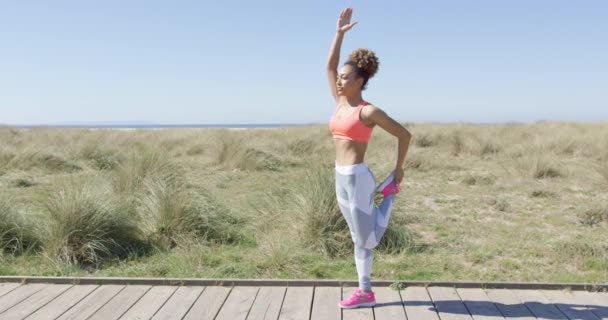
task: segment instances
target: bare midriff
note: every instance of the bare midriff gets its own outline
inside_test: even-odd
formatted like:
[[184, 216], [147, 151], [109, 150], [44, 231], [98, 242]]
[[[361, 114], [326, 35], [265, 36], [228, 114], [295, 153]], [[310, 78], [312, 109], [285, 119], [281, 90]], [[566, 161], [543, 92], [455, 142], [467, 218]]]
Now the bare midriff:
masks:
[[365, 153], [367, 148], [368, 142], [361, 142], [342, 139], [334, 139], [334, 142], [336, 150], [336, 165], [351, 165], [360, 163], [364, 162]]

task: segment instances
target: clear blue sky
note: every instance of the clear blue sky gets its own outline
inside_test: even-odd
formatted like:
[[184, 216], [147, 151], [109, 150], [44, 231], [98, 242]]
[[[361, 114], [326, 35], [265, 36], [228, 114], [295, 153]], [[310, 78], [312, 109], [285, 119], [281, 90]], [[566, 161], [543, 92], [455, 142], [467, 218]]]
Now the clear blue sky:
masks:
[[0, 5], [0, 124], [51, 124], [69, 122], [119, 122], [146, 121], [164, 123], [327, 123], [335, 106], [328, 89], [324, 67], [339, 11], [346, 6], [352, 6], [357, 25], [347, 34], [342, 48], [341, 61], [353, 48], [366, 47], [376, 51], [381, 63], [378, 75], [371, 80], [364, 97], [401, 122], [533, 122], [539, 120], [608, 121], [608, 0], [465, 0], [373, 1], [369, 0], [231, 1], [39, 1], [3, 1]]

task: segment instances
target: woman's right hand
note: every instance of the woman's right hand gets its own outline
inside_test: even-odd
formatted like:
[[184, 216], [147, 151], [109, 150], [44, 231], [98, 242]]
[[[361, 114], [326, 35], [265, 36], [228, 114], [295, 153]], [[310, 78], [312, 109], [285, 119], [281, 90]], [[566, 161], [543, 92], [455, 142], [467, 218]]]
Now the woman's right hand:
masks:
[[343, 10], [340, 14], [339, 18], [337, 22], [337, 31], [343, 33], [344, 33], [352, 28], [358, 22], [350, 23], [350, 22], [352, 15], [352, 8], [348, 7]]

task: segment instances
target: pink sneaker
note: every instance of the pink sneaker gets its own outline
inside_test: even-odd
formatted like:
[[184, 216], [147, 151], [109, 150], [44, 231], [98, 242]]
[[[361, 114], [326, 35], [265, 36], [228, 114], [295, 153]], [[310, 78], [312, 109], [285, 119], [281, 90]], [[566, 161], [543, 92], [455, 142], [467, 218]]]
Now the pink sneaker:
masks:
[[372, 307], [376, 305], [376, 302], [374, 292], [365, 293], [359, 289], [356, 289], [350, 297], [344, 300], [339, 303], [339, 307], [345, 309], [349, 309], [361, 307]]
[[388, 197], [391, 193], [396, 194], [398, 194], [400, 191], [399, 187], [394, 178], [394, 172], [391, 172], [387, 178], [381, 183], [379, 185], [376, 190], [382, 193], [384, 197]]

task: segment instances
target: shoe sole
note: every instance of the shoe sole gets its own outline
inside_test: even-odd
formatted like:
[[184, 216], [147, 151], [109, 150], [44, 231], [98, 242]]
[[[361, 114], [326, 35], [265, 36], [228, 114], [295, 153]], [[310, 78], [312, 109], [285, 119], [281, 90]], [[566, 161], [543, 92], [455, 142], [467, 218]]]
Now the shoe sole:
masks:
[[367, 303], [363, 303], [352, 306], [343, 306], [339, 304], [338, 305], [340, 308], [345, 309], [352, 309], [362, 307], [372, 307], [376, 305], [376, 302], [369, 302]]

